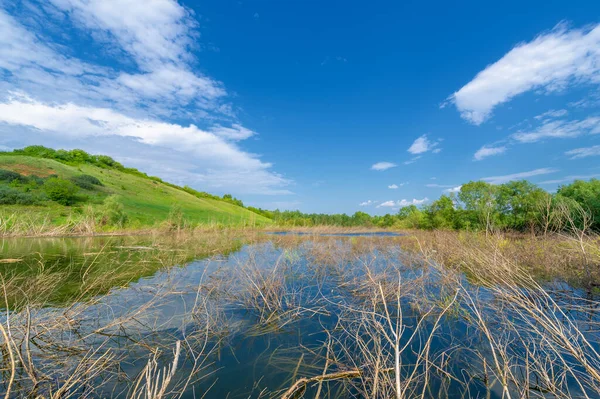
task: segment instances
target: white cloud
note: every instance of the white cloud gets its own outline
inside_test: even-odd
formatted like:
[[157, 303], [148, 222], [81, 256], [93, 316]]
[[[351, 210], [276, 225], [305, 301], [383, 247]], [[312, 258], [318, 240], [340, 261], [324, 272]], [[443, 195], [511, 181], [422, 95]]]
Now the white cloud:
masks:
[[226, 127], [219, 125], [215, 126], [210, 129], [210, 132], [225, 139], [236, 141], [243, 140], [255, 135], [256, 133], [238, 124], [234, 124], [230, 127]]
[[591, 175], [582, 175], [568, 176], [564, 178], [544, 181], [539, 183], [541, 185], [559, 184], [564, 183], [569, 183], [574, 181], [575, 180], [588, 180], [594, 178], [596, 178], [600, 176], [600, 174], [593, 174]]
[[546, 120], [539, 126], [529, 131], [520, 131], [510, 136], [515, 140], [524, 143], [531, 143], [539, 141], [546, 138], [572, 138], [587, 134], [600, 134], [600, 117], [591, 116], [581, 120], [574, 120], [570, 121], [560, 120]]
[[493, 184], [502, 184], [510, 181], [524, 179], [535, 176], [554, 173], [558, 172], [558, 169], [552, 168], [541, 168], [530, 171], [500, 176], [487, 177], [480, 179]]
[[478, 150], [477, 150], [475, 154], [474, 155], [474, 159], [478, 161], [490, 156], [501, 154], [505, 152], [507, 147], [503, 146], [497, 147], [493, 147], [485, 146], [485, 145]]
[[397, 188], [402, 187], [408, 184], [408, 182], [404, 182], [399, 184], [394, 184], [388, 185], [388, 188], [391, 189], [399, 189]]
[[461, 191], [462, 185], [458, 186], [446, 189], [444, 192], [451, 193], [457, 193]]
[[478, 73], [475, 78], [449, 97], [450, 101], [454, 102], [462, 117], [477, 126], [486, 120], [497, 105], [510, 101], [513, 97], [526, 92], [540, 89], [551, 92], [563, 89], [573, 83], [600, 83], [600, 24], [584, 29], [567, 29], [563, 24], [550, 31], [540, 35], [530, 42], [517, 45], [499, 60]]
[[[272, 170], [270, 164], [239, 147], [238, 142], [257, 134], [237, 121], [233, 104], [226, 102], [227, 94], [223, 84], [199, 72], [195, 51], [198, 45], [198, 25], [192, 11], [173, 0], [138, 1], [134, 0], [52, 0], [34, 5], [26, 15], [15, 8], [3, 8], [0, 1], [0, 137], [0, 141], [12, 148], [32, 143], [33, 138], [48, 145], [66, 148], [81, 147], [91, 152], [98, 151], [90, 143], [102, 144], [103, 152], [149, 172], [182, 184], [200, 183], [204, 189], [215, 188], [237, 193], [286, 194], [289, 190], [283, 189], [290, 181]], [[85, 62], [69, 46], [83, 42], [86, 48]], [[131, 157], [133, 147], [140, 152]]]
[[392, 200], [386, 201], [378, 205], [377, 208], [382, 207], [389, 207], [393, 208], [398, 207], [405, 207], [411, 205], [420, 205], [428, 201], [428, 197], [426, 197], [422, 199], [415, 199], [408, 201], [410, 200], [403, 199], [398, 201], [394, 201]]
[[102, 0], [50, 0], [55, 6], [66, 13], [82, 28], [109, 34], [106, 37], [107, 44], [111, 44], [115, 41], [128, 53], [133, 57], [141, 68], [154, 71], [156, 65], [162, 65], [166, 63], [186, 63], [191, 61], [190, 50], [197, 36], [194, 32], [197, 24], [190, 11], [179, 4], [174, 0], [156, 0], [150, 1], [124, 0], [113, 0], [109, 2]]
[[593, 156], [600, 156], [600, 145], [594, 145], [596, 146], [589, 147], [579, 148], [568, 151], [564, 154], [571, 157], [571, 159], [576, 159], [588, 157]]
[[[196, 25], [188, 11], [173, 0], [159, 0], [148, 2], [125, 0], [106, 1], [52, 0], [59, 15], [64, 12], [61, 25], [67, 25], [71, 20], [86, 33], [91, 33], [94, 40], [100, 42], [104, 48], [110, 48], [116, 44], [116, 49], [110, 53], [114, 61], [94, 65], [69, 55], [63, 46], [55, 43], [48, 37], [22, 25], [12, 16], [0, 9], [0, 68], [10, 72], [0, 83], [0, 89], [7, 91], [23, 91], [43, 101], [73, 101], [81, 104], [114, 108], [131, 113], [139, 112], [141, 106], [144, 112], [159, 115], [177, 115], [199, 120], [207, 116], [223, 118], [231, 117], [231, 106], [222, 102], [227, 94], [221, 83], [191, 70], [195, 60], [191, 49], [194, 42]], [[134, 68], [128, 67], [127, 71], [120, 71], [117, 65], [133, 63]], [[50, 2], [44, 7], [52, 7]]]
[[369, 206], [375, 203], [371, 200], [367, 200], [367, 201], [362, 202], [358, 205], [361, 206]]
[[430, 200], [426, 197], [422, 199], [414, 199], [411, 201], [404, 199], [400, 201], [398, 201], [397, 205], [400, 207], [405, 207], [411, 205], [420, 205]]
[[429, 188], [444, 188], [443, 192], [452, 193], [460, 191], [460, 190], [462, 186], [447, 185], [435, 184], [426, 184], [425, 186]]
[[371, 167], [372, 170], [381, 171], [383, 171], [397, 166], [396, 164], [389, 162], [380, 162], [373, 164]]
[[561, 110], [550, 110], [543, 113], [534, 117], [534, 119], [539, 120], [543, 119], [558, 118], [568, 115], [568, 111], [564, 109], [559, 109]]
[[439, 151], [435, 152], [437, 153], [441, 150], [435, 148], [439, 145], [439, 141], [431, 142], [433, 141], [429, 140], [426, 133], [415, 140], [412, 144], [407, 151], [410, 153], [415, 155], [424, 153], [435, 149]]
[[409, 160], [403, 162], [403, 164], [407, 165], [411, 164], [415, 162], [419, 159], [423, 157], [421, 156], [416, 156]]
[[452, 185], [444, 185], [432, 183], [424, 185], [429, 188], [446, 188], [455, 187]]
[[78, 140], [99, 137], [123, 137], [150, 146], [166, 148], [188, 156], [216, 179], [220, 176], [229, 184], [238, 180], [240, 185], [252, 187], [250, 182], [255, 182], [257, 187], [251, 191], [259, 193], [262, 189], [269, 193], [286, 193], [279, 188], [286, 185], [290, 182], [270, 170], [271, 164], [261, 161], [256, 155], [244, 152], [234, 144], [211, 131], [205, 131], [193, 125], [186, 126], [149, 119], [136, 119], [106, 108], [83, 107], [70, 103], [59, 105], [52, 105], [39, 102], [26, 97], [14, 97], [0, 104], [0, 122], [9, 125], [30, 128], [64, 139]]

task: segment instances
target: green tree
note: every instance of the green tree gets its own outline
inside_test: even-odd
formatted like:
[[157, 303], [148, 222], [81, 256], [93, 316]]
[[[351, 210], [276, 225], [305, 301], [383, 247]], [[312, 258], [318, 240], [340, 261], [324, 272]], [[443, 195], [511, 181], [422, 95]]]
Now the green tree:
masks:
[[564, 198], [568, 198], [575, 201], [591, 214], [593, 220], [592, 225], [592, 229], [596, 230], [600, 230], [600, 180], [596, 179], [592, 179], [588, 181], [577, 180], [570, 184], [558, 188], [557, 195]]
[[425, 214], [417, 206], [413, 205], [408, 205], [410, 206], [402, 207], [398, 212], [397, 217], [400, 222], [400, 225], [405, 228], [417, 229], [418, 228], [425, 228]]
[[546, 192], [534, 184], [524, 180], [512, 181], [498, 186], [496, 196], [497, 207], [501, 217], [503, 227], [507, 227], [518, 230], [524, 230], [528, 228], [533, 228], [539, 218], [537, 215], [539, 208], [538, 204], [542, 201]]
[[478, 225], [485, 230], [487, 234], [493, 227], [497, 218], [496, 207], [496, 200], [495, 195], [497, 191], [497, 187], [486, 182], [480, 181], [472, 181], [462, 186], [460, 191], [457, 196], [464, 206], [466, 211], [465, 216], [469, 219], [469, 224]]
[[352, 216], [352, 221], [353, 225], [358, 226], [365, 226], [371, 225], [372, 221], [371, 220], [371, 216], [365, 212], [357, 211]]
[[377, 224], [382, 227], [390, 227], [394, 225], [396, 221], [396, 219], [393, 215], [387, 214], [386, 214], [379, 220]]
[[453, 200], [448, 195], [442, 195], [439, 199], [433, 202], [427, 209], [427, 213], [429, 221], [430, 227], [436, 229], [453, 229], [456, 225], [456, 212]]

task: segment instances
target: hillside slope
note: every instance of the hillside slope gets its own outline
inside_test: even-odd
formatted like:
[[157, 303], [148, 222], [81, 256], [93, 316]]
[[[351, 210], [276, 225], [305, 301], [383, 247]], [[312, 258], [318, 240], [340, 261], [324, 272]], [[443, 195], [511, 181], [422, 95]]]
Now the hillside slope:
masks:
[[101, 208], [108, 197], [114, 196], [122, 206], [127, 216], [128, 226], [132, 228], [141, 227], [156, 226], [168, 219], [174, 208], [181, 212], [186, 223], [192, 225], [217, 223], [231, 225], [263, 225], [270, 222], [270, 220], [240, 206], [221, 200], [210, 198], [200, 198], [172, 185], [146, 177], [84, 163], [76, 165], [69, 165], [50, 159], [4, 153], [0, 158], [0, 169], [16, 172], [23, 176], [36, 176], [47, 179], [53, 175], [66, 180], [83, 175], [93, 176], [103, 183], [90, 190], [78, 189], [82, 200], [70, 206], [61, 205], [46, 199], [33, 205], [0, 205], [4, 212], [9, 211], [28, 214], [43, 213], [50, 215], [52, 224], [58, 224], [73, 212], [81, 212], [84, 207]]

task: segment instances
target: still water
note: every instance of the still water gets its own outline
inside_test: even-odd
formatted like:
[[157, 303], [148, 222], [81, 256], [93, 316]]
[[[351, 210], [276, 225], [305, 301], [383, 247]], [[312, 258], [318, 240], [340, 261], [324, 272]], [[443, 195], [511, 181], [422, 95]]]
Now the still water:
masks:
[[[496, 290], [480, 278], [443, 267], [403, 249], [403, 236], [384, 234], [301, 235], [222, 232], [202, 234], [194, 237], [167, 236], [25, 239], [3, 240], [0, 247], [0, 268], [4, 289], [2, 324], [10, 330], [19, 356], [11, 396], [44, 395], [61, 390], [73, 397], [147, 397], [147, 388], [165, 381], [164, 397], [207, 398], [311, 398], [396, 397], [399, 388], [403, 397], [503, 397], [528, 392], [530, 396], [546, 397], [558, 388], [569, 395], [599, 397], [590, 374], [600, 363], [597, 357], [598, 320], [596, 299], [556, 278], [544, 284], [544, 296], [528, 286]], [[525, 309], [539, 305], [542, 312], [552, 311], [547, 332], [537, 313], [525, 310], [518, 301], [537, 296]], [[576, 350], [568, 351], [555, 328], [575, 344]], [[0, 392], [8, 387], [6, 355]], [[307, 384], [289, 390], [301, 378], [310, 379]]]

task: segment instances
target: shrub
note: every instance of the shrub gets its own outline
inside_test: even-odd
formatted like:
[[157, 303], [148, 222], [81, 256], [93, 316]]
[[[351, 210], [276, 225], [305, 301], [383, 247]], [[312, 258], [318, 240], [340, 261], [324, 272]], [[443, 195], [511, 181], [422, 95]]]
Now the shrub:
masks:
[[67, 180], [55, 177], [52, 177], [45, 181], [44, 186], [44, 190], [50, 199], [62, 205], [71, 205], [76, 202], [78, 189], [72, 182]]
[[0, 169], [0, 181], [4, 181], [9, 183], [15, 181], [22, 182], [28, 179], [24, 176], [20, 175], [19, 173], [8, 170], [2, 169]]
[[84, 174], [75, 176], [70, 179], [73, 183], [81, 188], [89, 190], [94, 190], [96, 186], [103, 186], [102, 182], [96, 177], [89, 175]]
[[25, 193], [15, 189], [8, 187], [0, 187], [0, 204], [5, 205], [33, 205], [38, 202], [38, 198], [29, 193]]
[[102, 209], [101, 224], [122, 227], [126, 224], [128, 220], [128, 216], [125, 211], [122, 203], [120, 203], [118, 196], [111, 196], [106, 198]]
[[168, 219], [166, 221], [167, 224], [170, 230], [179, 230], [185, 227], [186, 222], [183, 211], [180, 205], [176, 203], [172, 207], [169, 213]]

